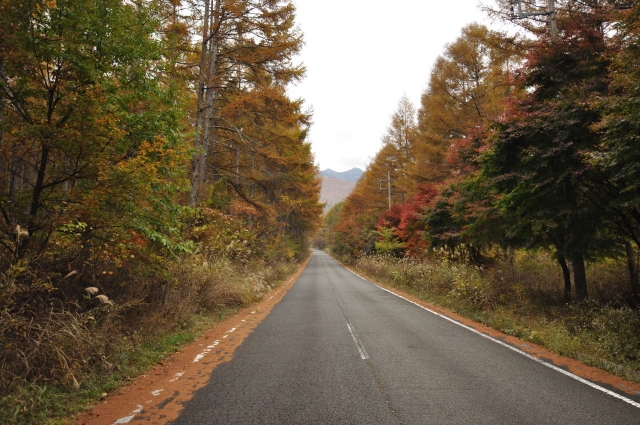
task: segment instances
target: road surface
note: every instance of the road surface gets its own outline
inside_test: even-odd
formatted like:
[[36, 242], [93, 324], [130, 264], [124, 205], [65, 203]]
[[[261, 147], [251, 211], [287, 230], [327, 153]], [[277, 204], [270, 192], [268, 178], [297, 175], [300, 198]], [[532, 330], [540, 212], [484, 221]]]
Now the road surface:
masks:
[[174, 425], [213, 424], [553, 424], [640, 424], [640, 399], [627, 395], [619, 396], [575, 379], [477, 333], [405, 300], [353, 274], [322, 252], [314, 251], [308, 266], [293, 287], [236, 351], [232, 360], [216, 368], [207, 384], [187, 403]]

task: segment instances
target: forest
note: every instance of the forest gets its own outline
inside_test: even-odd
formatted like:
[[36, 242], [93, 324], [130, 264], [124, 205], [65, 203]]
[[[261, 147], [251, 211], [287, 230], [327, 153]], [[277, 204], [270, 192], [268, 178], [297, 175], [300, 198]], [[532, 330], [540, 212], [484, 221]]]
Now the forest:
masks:
[[303, 99], [290, 98], [286, 89], [305, 77], [305, 68], [296, 62], [304, 41], [292, 0], [28, 0], [0, 0], [0, 423], [59, 423], [126, 383], [218, 321], [263, 296], [301, 265], [312, 243], [375, 278], [501, 330], [639, 382], [640, 378], [640, 286], [637, 274], [640, 251], [640, 97], [640, 6], [631, 0], [558, 0], [549, 14], [537, 1], [522, 1], [523, 8], [543, 13], [516, 20], [509, 9], [518, 1], [497, 0], [485, 9], [502, 25], [497, 29], [469, 23], [435, 61], [419, 106], [400, 98], [379, 151], [349, 197], [324, 214], [319, 199], [320, 181], [308, 138], [313, 115]]
[[400, 100], [383, 137], [382, 146], [348, 198], [328, 211], [316, 243], [370, 276], [403, 289], [420, 298], [446, 306], [496, 328], [598, 366], [608, 365], [610, 369], [636, 379], [640, 376], [640, 329], [638, 267], [640, 239], [640, 102], [640, 6], [631, 1], [571, 0], [555, 2], [555, 10], [548, 12], [547, 2], [522, 2], [522, 9], [539, 13], [526, 19], [517, 19], [518, 1], [501, 1], [485, 8], [501, 24], [497, 30], [475, 23], [463, 28], [459, 37], [447, 44], [433, 66], [419, 105], [413, 105], [405, 96]]
[[295, 8], [290, 0], [125, 1], [119, 0], [0, 0], [0, 423], [38, 423], [56, 421], [130, 379], [192, 337], [197, 330], [255, 300], [277, 285], [308, 256], [309, 239], [320, 224], [319, 180], [307, 136], [311, 115], [303, 99], [291, 99], [286, 88], [304, 77], [305, 69], [294, 60], [303, 43], [302, 34], [295, 22]]

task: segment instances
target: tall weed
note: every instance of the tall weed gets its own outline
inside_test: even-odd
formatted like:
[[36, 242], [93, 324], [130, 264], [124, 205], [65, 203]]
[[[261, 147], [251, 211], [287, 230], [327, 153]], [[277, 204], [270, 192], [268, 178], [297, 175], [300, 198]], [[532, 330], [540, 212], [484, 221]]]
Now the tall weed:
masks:
[[[15, 266], [0, 276], [0, 345], [0, 423], [32, 424], [62, 422], [64, 417], [90, 400], [98, 398], [140, 373], [194, 338], [199, 328], [211, 323], [211, 318], [222, 316], [258, 300], [276, 286], [298, 266], [295, 261], [268, 264], [260, 259], [248, 257], [243, 261], [211, 253], [190, 255], [167, 265], [163, 274], [151, 270], [137, 277], [129, 272], [116, 270], [110, 274], [107, 267], [92, 264], [99, 271], [101, 279], [96, 286], [85, 286], [91, 283], [90, 275], [71, 274], [63, 284], [67, 286], [66, 294], [74, 293], [70, 288], [84, 283], [84, 290], [76, 291], [76, 297], [63, 296], [51, 279], [42, 278], [27, 264]], [[103, 286], [114, 290], [108, 295], [98, 288]], [[128, 282], [122, 285], [125, 276]]]

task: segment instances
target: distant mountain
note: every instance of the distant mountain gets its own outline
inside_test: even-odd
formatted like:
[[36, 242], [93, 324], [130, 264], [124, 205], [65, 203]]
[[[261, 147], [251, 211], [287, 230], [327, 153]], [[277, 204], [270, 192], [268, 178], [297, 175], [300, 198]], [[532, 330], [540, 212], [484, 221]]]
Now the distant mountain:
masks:
[[349, 181], [356, 183], [362, 174], [363, 174], [363, 170], [357, 168], [353, 168], [349, 170], [342, 172], [337, 172], [331, 169], [328, 169], [320, 171], [320, 175]]
[[322, 176], [322, 184], [320, 197], [321, 202], [326, 203], [325, 210], [326, 211], [334, 205], [347, 197], [355, 186], [354, 182], [343, 179], [326, 176]]

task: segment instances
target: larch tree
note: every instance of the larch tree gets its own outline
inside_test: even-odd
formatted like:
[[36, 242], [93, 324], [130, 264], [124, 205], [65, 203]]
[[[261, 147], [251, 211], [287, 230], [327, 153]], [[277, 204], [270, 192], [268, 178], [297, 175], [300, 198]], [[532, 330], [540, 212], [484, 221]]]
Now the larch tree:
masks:
[[397, 107], [391, 117], [391, 121], [382, 140], [387, 151], [393, 151], [393, 154], [387, 156], [387, 158], [393, 157], [392, 161], [387, 161], [388, 170], [391, 176], [392, 191], [396, 192], [401, 198], [395, 202], [403, 202], [405, 197], [409, 197], [414, 188], [413, 180], [409, 174], [409, 169], [415, 162], [415, 156], [414, 152], [418, 135], [417, 133], [416, 110], [414, 106], [406, 96], [403, 96], [399, 102]]
[[221, 114], [224, 104], [238, 91], [258, 90], [262, 87], [272, 85], [283, 87], [303, 77], [304, 67], [292, 64], [292, 58], [302, 47], [302, 37], [295, 25], [295, 8], [290, 0], [205, 0], [203, 21], [199, 78], [195, 122], [195, 153], [192, 164], [190, 205], [194, 206], [202, 199], [205, 182], [214, 182], [222, 177], [216, 167], [216, 154], [229, 147], [219, 143], [223, 132], [233, 132], [240, 138], [240, 126], [222, 119]]
[[378, 229], [378, 219], [383, 213], [404, 202], [414, 190], [413, 183], [407, 174], [407, 168], [412, 161], [412, 153], [416, 128], [414, 107], [407, 98], [403, 97], [400, 101], [396, 110], [392, 115], [390, 124], [382, 140], [384, 145], [369, 165], [351, 193], [344, 202], [341, 208], [338, 222], [333, 226], [331, 237], [335, 250], [342, 255], [358, 257], [363, 254], [374, 252]]
[[432, 70], [427, 90], [423, 93], [418, 117], [420, 135], [416, 149], [416, 160], [411, 171], [417, 181], [443, 181], [454, 173], [458, 173], [462, 171], [446, 160], [453, 146], [490, 122], [500, 117], [513, 86], [513, 73], [522, 59], [519, 40], [496, 31], [492, 31], [480, 24], [470, 24], [462, 29], [462, 34], [455, 42], [446, 45], [444, 53], [436, 61]]

